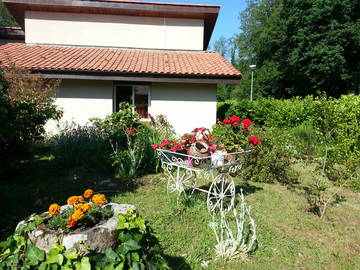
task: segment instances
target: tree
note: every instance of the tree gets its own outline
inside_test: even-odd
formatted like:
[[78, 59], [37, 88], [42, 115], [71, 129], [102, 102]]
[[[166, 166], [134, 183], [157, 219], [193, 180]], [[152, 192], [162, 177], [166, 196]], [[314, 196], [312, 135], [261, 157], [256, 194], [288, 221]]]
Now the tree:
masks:
[[236, 65], [244, 74], [243, 84], [236, 90], [240, 92], [244, 91], [247, 84], [247, 67], [250, 63], [259, 66], [255, 73], [256, 78], [254, 87], [258, 93], [264, 96], [283, 97], [290, 97], [296, 95], [302, 96], [324, 92], [331, 96], [337, 96], [348, 93], [360, 93], [360, 2], [351, 0], [249, 0], [247, 9], [241, 13], [241, 32], [234, 40], [239, 56]]
[[13, 17], [6, 8], [2, 2], [1, 0], [0, 3], [0, 27], [18, 26], [17, 22], [15, 20]]
[[0, 119], [1, 123], [0, 128], [0, 175], [11, 172], [19, 163], [23, 159], [31, 157], [33, 144], [42, 140], [45, 132], [44, 126], [49, 119], [60, 119], [62, 112], [58, 110], [54, 102], [55, 93], [60, 81], [52, 80], [48, 80], [38, 75], [32, 74], [27, 70], [12, 66], [0, 72]]

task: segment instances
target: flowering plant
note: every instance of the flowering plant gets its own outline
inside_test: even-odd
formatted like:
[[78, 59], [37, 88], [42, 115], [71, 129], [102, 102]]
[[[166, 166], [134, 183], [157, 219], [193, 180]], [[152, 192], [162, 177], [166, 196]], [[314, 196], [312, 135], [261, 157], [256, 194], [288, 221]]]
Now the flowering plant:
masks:
[[213, 127], [213, 129], [210, 135], [216, 138], [214, 139], [220, 147], [228, 152], [235, 152], [240, 151], [248, 144], [255, 146], [260, 142], [258, 138], [254, 136], [250, 136], [250, 128], [253, 122], [249, 119], [244, 119], [242, 120], [238, 117], [234, 115], [229, 118], [225, 119], [221, 122], [218, 118], [216, 123]]
[[84, 228], [95, 225], [102, 220], [105, 220], [109, 218], [113, 215], [112, 211], [103, 207], [107, 202], [107, 197], [103, 194], [96, 194], [92, 189], [88, 189], [84, 191], [83, 195], [77, 196], [71, 196], [67, 199], [67, 203], [69, 207], [67, 207], [61, 211], [61, 206], [55, 203], [51, 204], [49, 208], [48, 212], [51, 217], [47, 220], [46, 226], [51, 229], [57, 230], [68, 231], [71, 229], [80, 228]]

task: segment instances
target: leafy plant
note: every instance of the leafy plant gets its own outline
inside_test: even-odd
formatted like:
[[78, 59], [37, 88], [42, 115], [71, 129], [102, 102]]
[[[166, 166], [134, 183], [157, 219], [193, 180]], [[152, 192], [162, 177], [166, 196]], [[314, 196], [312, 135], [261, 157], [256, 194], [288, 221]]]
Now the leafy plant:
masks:
[[2, 165], [0, 168], [0, 174], [7, 174], [14, 170], [20, 163], [21, 159], [26, 159], [32, 156], [32, 148], [33, 144], [42, 141], [45, 133], [44, 126], [49, 119], [53, 119], [57, 120], [61, 118], [62, 112], [58, 109], [54, 103], [56, 90], [60, 82], [56, 80], [48, 80], [39, 75], [33, 75], [30, 71], [11, 65], [9, 67], [0, 71], [0, 120], [2, 124], [0, 126], [0, 162]]
[[291, 184], [297, 181], [297, 175], [291, 166], [294, 162], [293, 155], [294, 151], [290, 136], [281, 130], [268, 128], [266, 129], [258, 129], [253, 132], [260, 138], [260, 143], [244, 156], [242, 162], [243, 166], [241, 172], [241, 177], [246, 181], [252, 181], [273, 183], [276, 182], [287, 184]]
[[154, 269], [165, 270], [170, 269], [161, 254], [161, 248], [149, 224], [131, 209], [126, 215], [119, 215], [118, 231], [116, 236], [118, 240], [118, 244], [113, 248], [108, 248], [104, 254], [92, 253], [82, 257], [76, 249], [65, 250], [63, 246], [57, 245], [52, 248], [48, 254], [43, 251], [32, 244], [27, 237], [27, 233], [35, 228], [44, 221], [37, 216], [32, 217], [28, 223], [22, 225], [5, 241], [0, 243], [0, 269], [11, 269], [48, 270], [59, 269], [70, 270], [113, 269], [138, 269], [149, 270]]
[[255, 250], [257, 246], [256, 225], [254, 219], [251, 217], [250, 208], [246, 202], [242, 190], [240, 191], [239, 198], [239, 212], [235, 207], [232, 212], [235, 222], [235, 232], [230, 223], [225, 210], [220, 208], [220, 222], [215, 222], [215, 216], [213, 216], [213, 221], [209, 225], [214, 232], [217, 244], [215, 246], [216, 255], [220, 257], [224, 257], [232, 259], [238, 256], [245, 260], [249, 254]]
[[109, 162], [107, 157], [110, 153], [106, 139], [101, 134], [97, 128], [92, 126], [82, 126], [72, 123], [71, 125], [67, 125], [62, 128], [59, 133], [55, 135], [50, 139], [52, 152], [58, 165], [63, 168], [67, 168], [82, 167], [90, 169], [97, 169], [103, 171], [108, 171], [110, 166]]

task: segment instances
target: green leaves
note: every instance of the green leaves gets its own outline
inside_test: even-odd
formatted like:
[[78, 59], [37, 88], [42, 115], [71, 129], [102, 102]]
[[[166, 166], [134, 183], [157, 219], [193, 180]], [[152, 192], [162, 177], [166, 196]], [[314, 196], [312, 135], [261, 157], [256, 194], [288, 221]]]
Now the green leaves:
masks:
[[28, 244], [25, 253], [25, 260], [24, 265], [27, 266], [36, 266], [45, 259], [45, 252], [41, 250], [35, 246], [31, 244]]

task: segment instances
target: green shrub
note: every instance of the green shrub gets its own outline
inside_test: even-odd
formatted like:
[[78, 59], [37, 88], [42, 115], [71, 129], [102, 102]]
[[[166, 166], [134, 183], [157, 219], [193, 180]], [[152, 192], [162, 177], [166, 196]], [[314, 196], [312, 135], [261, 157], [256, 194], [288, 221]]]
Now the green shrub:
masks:
[[247, 181], [251, 180], [252, 181], [272, 183], [277, 182], [286, 184], [290, 184], [297, 181], [297, 175], [291, 166], [294, 162], [293, 156], [294, 152], [294, 148], [291, 142], [291, 136], [277, 129], [254, 129], [253, 133], [260, 139], [260, 143], [249, 152], [244, 158], [241, 173], [242, 178]]
[[16, 169], [22, 160], [32, 157], [32, 145], [42, 141], [45, 133], [44, 126], [49, 119], [59, 119], [63, 113], [54, 105], [54, 97], [60, 81], [52, 80], [48, 80], [39, 76], [31, 74], [30, 71], [12, 66], [0, 72], [0, 119], [1, 123], [0, 128], [0, 175], [9, 173]]
[[97, 169], [103, 171], [109, 170], [110, 162], [107, 157], [110, 153], [110, 148], [107, 141], [95, 127], [87, 126], [81, 126], [73, 124], [64, 127], [57, 135], [53, 136], [51, 140], [52, 144], [52, 151], [56, 161], [59, 166], [65, 168], [83, 167], [90, 169]]

